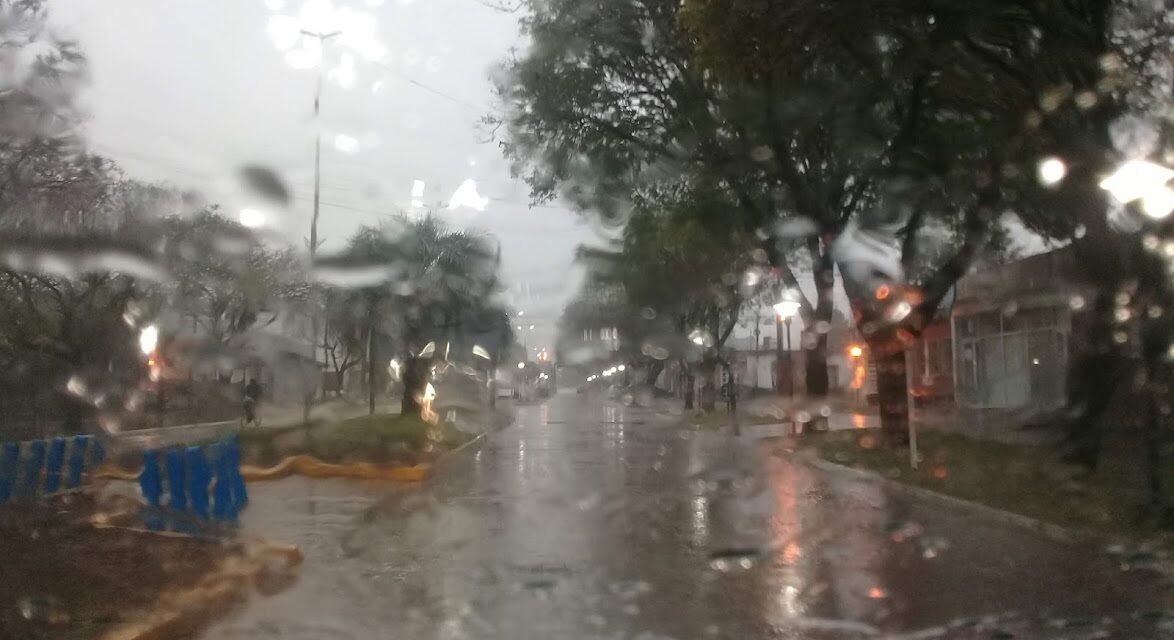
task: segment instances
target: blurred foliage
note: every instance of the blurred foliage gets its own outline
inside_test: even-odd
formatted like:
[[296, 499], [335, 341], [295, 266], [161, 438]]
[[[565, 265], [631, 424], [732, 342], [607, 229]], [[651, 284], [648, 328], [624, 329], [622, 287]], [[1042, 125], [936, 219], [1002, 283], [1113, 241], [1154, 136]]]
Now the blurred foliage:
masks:
[[[957, 280], [984, 254], [1004, 247], [1008, 214], [1047, 237], [1067, 239], [1086, 230], [1105, 229], [1106, 198], [1096, 183], [1117, 159], [1108, 131], [1127, 94], [1136, 89], [1138, 34], [1121, 27], [1130, 17], [1152, 13], [1154, 5], [1130, 0], [998, 0], [980, 5], [957, 0], [903, 1], [866, 5], [851, 1], [534, 0], [522, 25], [533, 46], [507, 60], [496, 84], [503, 108], [496, 121], [504, 130], [503, 151], [540, 201], [558, 196], [608, 222], [623, 222], [636, 215], [636, 202], [660, 199], [682, 175], [701, 176], [733, 206], [695, 210], [702, 227], [726, 233], [757, 234], [784, 287], [800, 289], [793, 253], [806, 252], [816, 296], [801, 300], [800, 314], [808, 331], [831, 321], [835, 273], [839, 272], [857, 321], [892, 379], [881, 391], [886, 428], [899, 434], [907, 417], [900, 353], [931, 319]], [[808, 346], [807, 389], [818, 394], [827, 387], [825, 334], [815, 333]], [[1057, 185], [1040, 184], [1037, 163], [1052, 154], [1065, 160], [1068, 176]], [[874, 295], [883, 286], [899, 295]]]
[[[114, 418], [146, 409], [149, 400], [162, 415], [167, 387], [183, 385], [195, 376], [261, 366], [301, 380], [302, 396], [312, 399], [320, 381], [317, 370], [306, 376], [307, 354], [325, 352], [327, 365], [341, 375], [362, 363], [373, 380], [387, 366], [369, 363], [372, 354], [417, 353], [429, 341], [459, 349], [459, 358], [470, 361], [474, 342], [496, 353], [511, 341], [507, 312], [496, 303], [498, 258], [489, 237], [448, 230], [435, 218], [397, 219], [383, 228], [361, 230], [333, 265], [383, 274], [374, 282], [352, 288], [348, 273], [337, 286], [321, 286], [307, 259], [289, 247], [274, 246], [193, 192], [126, 179], [112, 161], [87, 152], [79, 127], [85, 118], [77, 97], [87, 78], [87, 63], [77, 44], [56, 34], [49, 26], [45, 4], [39, 0], [0, 0], [0, 151], [0, 361], [5, 388], [0, 403], [19, 402], [36, 406], [42, 397], [61, 407], [72, 430], [102, 413]], [[139, 351], [138, 332], [150, 324], [159, 329], [157, 384], [148, 381], [148, 358]], [[238, 178], [269, 195], [282, 192], [284, 186], [265, 168], [245, 167]], [[326, 332], [310, 332], [316, 318], [326, 318]]]

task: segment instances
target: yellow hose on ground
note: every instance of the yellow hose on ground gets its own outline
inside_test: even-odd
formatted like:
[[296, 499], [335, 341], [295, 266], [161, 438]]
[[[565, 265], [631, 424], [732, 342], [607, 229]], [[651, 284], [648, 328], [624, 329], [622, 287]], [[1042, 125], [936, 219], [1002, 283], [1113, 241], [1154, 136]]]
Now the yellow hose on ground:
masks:
[[[420, 482], [428, 478], [430, 467], [426, 464], [419, 464], [412, 466], [381, 466], [365, 462], [357, 462], [342, 464], [325, 463], [309, 455], [295, 455], [286, 458], [275, 466], [267, 468], [250, 465], [242, 465], [241, 470], [242, 477], [246, 480], [270, 480], [283, 478], [296, 474], [314, 478], [346, 478], [409, 482]], [[139, 471], [130, 471], [109, 463], [97, 467], [93, 475], [98, 478], [132, 481], [138, 481]]]
[[130, 471], [122, 468], [112, 463], [103, 463], [92, 472], [92, 477], [103, 479], [110, 479], [132, 481], [138, 481], [140, 470]]
[[245, 480], [263, 480], [283, 478], [293, 474], [298, 474], [315, 478], [348, 478], [416, 482], [426, 480], [430, 465], [422, 464], [411, 466], [381, 466], [365, 462], [357, 462], [342, 464], [325, 463], [309, 455], [295, 455], [285, 459], [273, 467], [265, 468], [242, 464], [241, 473]]

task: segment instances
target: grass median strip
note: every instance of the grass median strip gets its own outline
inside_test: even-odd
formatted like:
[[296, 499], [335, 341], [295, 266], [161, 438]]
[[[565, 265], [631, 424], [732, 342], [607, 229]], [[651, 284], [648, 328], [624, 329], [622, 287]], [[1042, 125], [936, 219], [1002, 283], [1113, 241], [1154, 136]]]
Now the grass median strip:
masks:
[[1136, 539], [1162, 533], [1151, 519], [1142, 516], [1146, 495], [1137, 448], [1124, 445], [1109, 448], [1096, 472], [1089, 474], [1063, 462], [1056, 447], [1016, 445], [972, 439], [959, 434], [928, 432], [917, 435], [921, 460], [917, 470], [910, 467], [908, 450], [895, 450], [883, 445], [879, 431], [868, 430], [815, 433], [803, 436], [800, 444], [825, 460], [847, 466], [872, 471], [896, 481], [1058, 525]]
[[438, 454], [461, 445], [472, 437], [447, 423], [432, 425], [415, 416], [391, 415], [381, 414], [319, 424], [303, 429], [281, 430], [270, 433], [263, 430], [243, 431], [241, 435], [242, 446], [247, 460], [260, 464], [272, 464], [285, 457], [295, 455], [308, 455], [330, 463], [363, 462], [378, 464], [403, 464], [412, 465], [427, 461]]

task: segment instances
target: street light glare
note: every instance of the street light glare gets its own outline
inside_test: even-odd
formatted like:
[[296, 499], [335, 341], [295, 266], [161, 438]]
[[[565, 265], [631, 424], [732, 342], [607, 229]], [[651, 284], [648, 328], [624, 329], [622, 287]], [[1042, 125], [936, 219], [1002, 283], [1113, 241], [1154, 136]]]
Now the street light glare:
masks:
[[626, 366], [622, 364], [617, 367], [617, 370], [621, 372], [625, 371], [626, 367]]
[[450, 199], [447, 209], [454, 210], [462, 206], [468, 207], [478, 211], [484, 211], [487, 207], [489, 202], [489, 198], [480, 196], [477, 190], [477, 185], [475, 181], [471, 179], [466, 179], [455, 191]]
[[250, 228], [258, 228], [264, 225], [266, 220], [265, 214], [262, 210], [255, 208], [242, 208], [239, 214], [239, 221], [241, 225]]
[[786, 319], [795, 316], [800, 308], [800, 304], [796, 300], [785, 299], [772, 306], [780, 318]]
[[519, 362], [518, 364], [518, 368], [520, 369], [524, 369], [525, 367], [525, 363], [523, 362]]
[[1058, 184], [1066, 176], [1067, 168], [1064, 162], [1058, 158], [1054, 157], [1049, 157], [1040, 162], [1038, 169], [1038, 176], [1041, 182], [1045, 185], [1050, 186]]
[[1110, 193], [1114, 199], [1124, 205], [1137, 200], [1142, 200], [1142, 211], [1151, 218], [1160, 219], [1167, 217], [1174, 208], [1174, 192], [1166, 185], [1174, 176], [1174, 170], [1157, 164], [1142, 160], [1130, 160], [1121, 165], [1114, 173], [1100, 182], [1099, 186]]
[[335, 149], [343, 153], [350, 154], [354, 154], [358, 152], [360, 148], [359, 140], [347, 134], [339, 134], [335, 136], [334, 143]]
[[154, 325], [149, 325], [140, 330], [139, 341], [140, 351], [145, 355], [149, 355], [156, 349], [158, 341], [158, 328]]

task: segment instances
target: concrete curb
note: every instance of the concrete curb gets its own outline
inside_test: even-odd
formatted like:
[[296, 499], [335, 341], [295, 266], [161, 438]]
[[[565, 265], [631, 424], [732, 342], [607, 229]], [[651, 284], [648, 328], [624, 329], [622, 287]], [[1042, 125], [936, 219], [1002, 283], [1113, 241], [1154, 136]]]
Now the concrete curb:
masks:
[[444, 453], [437, 460], [431, 464], [425, 477], [423, 482], [427, 482], [436, 477], [437, 470], [443, 467], [447, 467], [456, 456], [463, 454], [466, 450], [482, 443], [487, 439], [488, 432], [481, 432], [468, 441], [455, 448]]
[[501, 431], [513, 425], [517, 416], [511, 412], [508, 420], [501, 423], [491, 422], [489, 429], [480, 432], [467, 442], [443, 454], [432, 464], [424, 482], [432, 480], [436, 475], [436, 471], [442, 467], [446, 467], [454, 460], [468, 450], [481, 445], [494, 433]]
[[903, 483], [883, 476], [874, 472], [846, 466], [825, 460], [810, 453], [797, 452], [789, 455], [795, 460], [827, 472], [853, 476], [857, 479], [881, 483], [890, 489], [904, 494], [944, 505], [958, 510], [967, 511], [1006, 524], [1029, 530], [1056, 541], [1070, 544], [1077, 543], [1107, 543], [1110, 539], [1107, 535], [1087, 529], [1072, 529], [1026, 516]]

